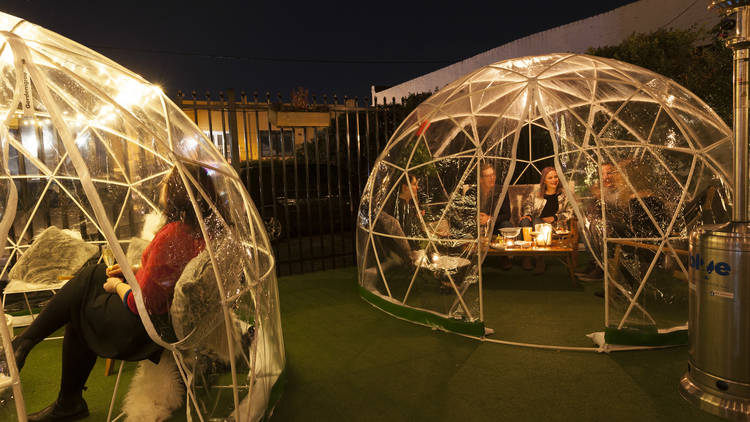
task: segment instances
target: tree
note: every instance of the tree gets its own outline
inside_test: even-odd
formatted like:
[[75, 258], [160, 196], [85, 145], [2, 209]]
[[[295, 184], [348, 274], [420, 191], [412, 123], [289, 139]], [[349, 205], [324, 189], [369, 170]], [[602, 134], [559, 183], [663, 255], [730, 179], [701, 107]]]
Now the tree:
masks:
[[732, 50], [725, 46], [718, 36], [719, 31], [717, 27], [710, 30], [692, 28], [683, 30], [679, 29], [660, 29], [648, 34], [634, 33], [618, 45], [587, 49], [587, 54], [616, 59], [643, 67], [668, 77], [690, 90], [704, 101], [731, 127], [732, 121]]

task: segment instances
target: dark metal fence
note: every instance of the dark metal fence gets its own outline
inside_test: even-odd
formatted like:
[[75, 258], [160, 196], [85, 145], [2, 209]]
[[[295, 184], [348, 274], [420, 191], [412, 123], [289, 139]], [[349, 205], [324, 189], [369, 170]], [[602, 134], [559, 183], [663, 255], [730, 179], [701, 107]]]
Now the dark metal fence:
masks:
[[280, 95], [272, 99], [268, 93], [263, 97], [241, 93], [238, 97], [231, 89], [216, 95], [209, 92], [199, 96], [194, 92], [189, 95], [178, 93], [177, 103], [209, 137], [237, 170], [261, 215], [271, 236], [280, 275], [322, 270], [355, 264], [355, 217], [361, 194], [374, 162], [392, 134], [408, 112], [407, 107], [394, 104], [370, 105], [369, 99], [326, 97], [319, 99], [314, 96], [309, 104], [305, 98], [292, 98], [290, 102], [284, 102]]

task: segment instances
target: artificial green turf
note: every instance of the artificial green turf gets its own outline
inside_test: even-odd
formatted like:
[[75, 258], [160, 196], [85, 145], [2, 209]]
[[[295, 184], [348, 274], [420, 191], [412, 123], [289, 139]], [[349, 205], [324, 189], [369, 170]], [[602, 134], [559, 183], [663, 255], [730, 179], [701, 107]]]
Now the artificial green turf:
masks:
[[[54, 401], [58, 392], [61, 368], [60, 356], [62, 343], [62, 339], [48, 339], [35, 346], [27, 359], [21, 374], [21, 379], [26, 407], [28, 414], [42, 409]], [[88, 420], [105, 422], [116, 379], [116, 371], [119, 366], [119, 360], [112, 376], [104, 376], [104, 359], [98, 359], [90, 377], [84, 396], [89, 406], [90, 414]], [[135, 363], [125, 363], [116, 405], [118, 406], [126, 390], [129, 381], [133, 374], [135, 367]], [[62, 336], [62, 330], [52, 335], [57, 336]], [[119, 407], [115, 407], [114, 415], [117, 415]]]
[[602, 283], [583, 283], [575, 284], [570, 280], [566, 268], [557, 260], [547, 259], [547, 270], [544, 274], [536, 275], [521, 269], [519, 265], [514, 265], [510, 271], [501, 271], [498, 267], [485, 265], [483, 269], [483, 281], [485, 325], [495, 330], [494, 338], [515, 342], [576, 347], [590, 347], [593, 343], [584, 335], [597, 331], [602, 331], [604, 327], [604, 299], [594, 295], [595, 291], [602, 288]]
[[[355, 267], [279, 278], [282, 320], [287, 361], [285, 389], [271, 419], [275, 421], [495, 421], [499, 420], [608, 421], [654, 420], [659, 421], [704, 421], [719, 420], [689, 405], [678, 394], [678, 380], [685, 371], [688, 357], [686, 347], [649, 351], [606, 354], [541, 350], [484, 343], [395, 319], [359, 298]], [[496, 329], [501, 338], [539, 342], [568, 341], [570, 345], [591, 345], [582, 334], [603, 328], [602, 300], [590, 294], [596, 285], [573, 288], [559, 267], [552, 265], [547, 276], [535, 277], [515, 269], [507, 273], [489, 269], [485, 271], [485, 305], [489, 326]], [[21, 375], [25, 394], [31, 410], [37, 410], [55, 398], [59, 376], [59, 339], [45, 342], [33, 350]], [[115, 376], [104, 377], [101, 361], [89, 379], [89, 390], [85, 393], [94, 421], [104, 421]], [[184, 412], [172, 420], [184, 420]]]

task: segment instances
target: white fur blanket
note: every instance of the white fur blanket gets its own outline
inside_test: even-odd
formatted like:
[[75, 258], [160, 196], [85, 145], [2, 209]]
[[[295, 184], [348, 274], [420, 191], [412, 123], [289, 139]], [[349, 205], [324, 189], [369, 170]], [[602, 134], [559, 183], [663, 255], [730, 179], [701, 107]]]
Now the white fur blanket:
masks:
[[128, 422], [159, 422], [167, 420], [175, 410], [182, 406], [185, 390], [173, 357], [170, 352], [164, 350], [158, 365], [146, 360], [140, 361], [131, 382], [127, 393], [124, 399], [122, 409]]

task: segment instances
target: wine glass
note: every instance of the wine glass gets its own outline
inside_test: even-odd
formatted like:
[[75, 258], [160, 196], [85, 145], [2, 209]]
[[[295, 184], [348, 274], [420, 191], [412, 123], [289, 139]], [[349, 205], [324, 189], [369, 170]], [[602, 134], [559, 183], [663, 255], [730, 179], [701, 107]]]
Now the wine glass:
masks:
[[102, 250], [102, 259], [107, 267], [111, 267], [115, 262], [112, 250], [108, 246], [104, 246]]

